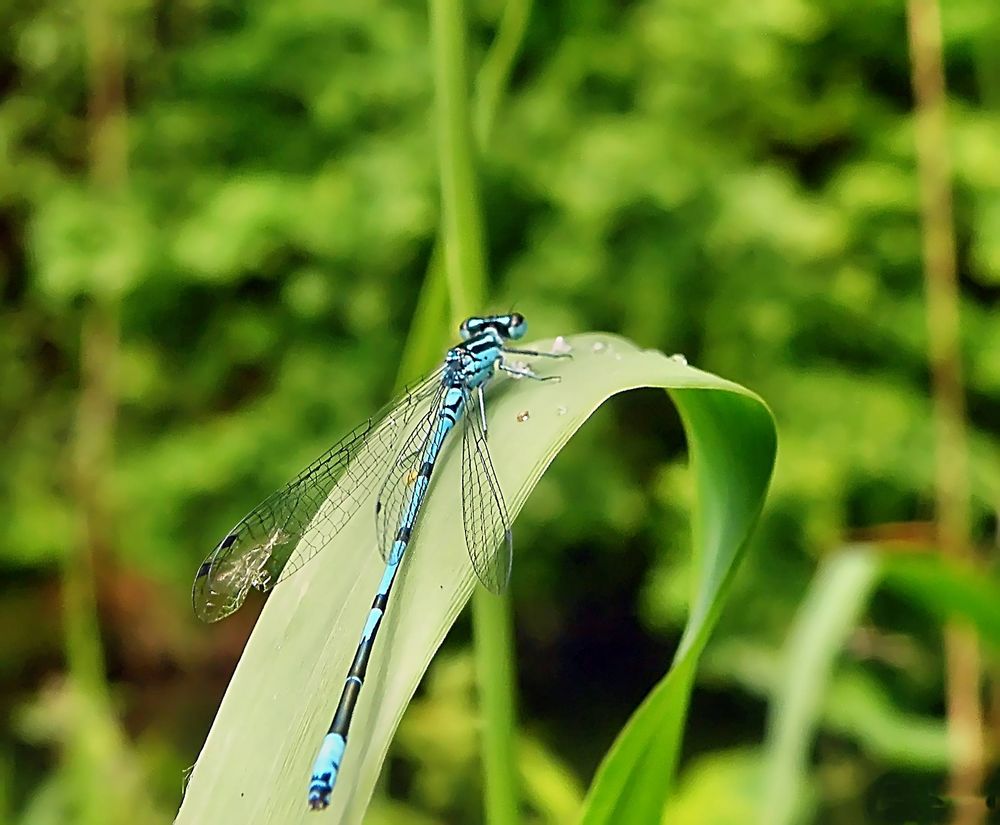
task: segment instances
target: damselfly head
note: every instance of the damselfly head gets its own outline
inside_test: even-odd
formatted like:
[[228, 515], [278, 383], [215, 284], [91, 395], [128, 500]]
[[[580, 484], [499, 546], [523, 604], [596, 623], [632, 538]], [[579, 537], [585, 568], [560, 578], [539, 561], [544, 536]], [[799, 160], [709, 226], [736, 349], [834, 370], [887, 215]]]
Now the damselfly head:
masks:
[[524, 316], [519, 313], [512, 314], [481, 316], [474, 316], [467, 319], [460, 325], [459, 332], [462, 339], [466, 340], [491, 328], [503, 339], [520, 339], [526, 334], [527, 324]]

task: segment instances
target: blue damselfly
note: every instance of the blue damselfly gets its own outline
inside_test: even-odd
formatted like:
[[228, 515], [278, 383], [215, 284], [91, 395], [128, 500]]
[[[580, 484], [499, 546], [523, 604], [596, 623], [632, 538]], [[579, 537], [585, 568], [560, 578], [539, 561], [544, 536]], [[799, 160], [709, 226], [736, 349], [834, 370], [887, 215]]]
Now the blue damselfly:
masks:
[[540, 380], [557, 380], [557, 376], [540, 377], [523, 364], [508, 362], [504, 356], [569, 357], [565, 352], [541, 352], [510, 347], [507, 343], [524, 337], [526, 320], [517, 313], [469, 318], [460, 327], [462, 342], [447, 351], [443, 365], [334, 445], [283, 488], [271, 495], [233, 528], [199, 567], [192, 590], [196, 615], [209, 622], [224, 618], [240, 607], [252, 587], [264, 592], [299, 569], [322, 549], [378, 487], [375, 510], [377, 544], [386, 565], [329, 728], [315, 761], [307, 797], [311, 809], [326, 808], [342, 762], [351, 721], [361, 692], [375, 640], [396, 576], [421, 510], [435, 466], [446, 438], [455, 426], [462, 422], [462, 511], [467, 548], [475, 574], [490, 591], [502, 592], [510, 578], [512, 545], [509, 517], [488, 448], [484, 388], [498, 370], [514, 376]]

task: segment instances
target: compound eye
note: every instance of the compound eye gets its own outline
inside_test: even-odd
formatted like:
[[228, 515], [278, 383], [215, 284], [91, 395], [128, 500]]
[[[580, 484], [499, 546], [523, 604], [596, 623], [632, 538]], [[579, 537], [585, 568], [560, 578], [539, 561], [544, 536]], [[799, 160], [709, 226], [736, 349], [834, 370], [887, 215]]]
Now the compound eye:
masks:
[[513, 339], [519, 339], [526, 333], [527, 325], [524, 316], [518, 313], [515, 313], [509, 316], [510, 320], [508, 330], [509, 337]]

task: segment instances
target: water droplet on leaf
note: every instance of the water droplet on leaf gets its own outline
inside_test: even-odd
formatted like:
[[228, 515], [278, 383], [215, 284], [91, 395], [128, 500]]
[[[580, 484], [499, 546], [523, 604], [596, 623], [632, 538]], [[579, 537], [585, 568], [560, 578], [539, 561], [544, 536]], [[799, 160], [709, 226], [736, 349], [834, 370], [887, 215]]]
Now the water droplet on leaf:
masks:
[[565, 354], [572, 351], [572, 347], [564, 337], [560, 335], [555, 338], [552, 344], [551, 351], [554, 354]]

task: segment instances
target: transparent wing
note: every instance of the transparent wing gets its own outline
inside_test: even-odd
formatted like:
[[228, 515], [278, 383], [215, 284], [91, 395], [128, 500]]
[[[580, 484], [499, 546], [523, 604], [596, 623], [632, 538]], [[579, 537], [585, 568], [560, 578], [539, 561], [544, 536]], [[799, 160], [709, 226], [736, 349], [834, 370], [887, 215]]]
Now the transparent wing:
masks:
[[399, 560], [391, 556], [392, 547], [405, 510], [409, 503], [421, 467], [422, 459], [438, 419], [439, 408], [445, 390], [442, 386], [423, 418], [418, 422], [398, 452], [397, 457], [385, 480], [376, 502], [376, 527], [378, 544], [381, 555], [386, 562]]
[[345, 436], [277, 492], [267, 498], [236, 525], [203, 562], [196, 575], [191, 596], [196, 614], [204, 621], [216, 621], [234, 612], [244, 601], [251, 587], [265, 591], [292, 574], [319, 552], [346, 523], [383, 476], [406, 424], [440, 388], [441, 368], [418, 383]]
[[468, 552], [475, 573], [485, 587], [495, 593], [504, 592], [510, 577], [512, 562], [512, 537], [508, 512], [490, 455], [481, 419], [481, 410], [478, 395], [467, 392], [462, 449], [462, 499], [464, 528]]

